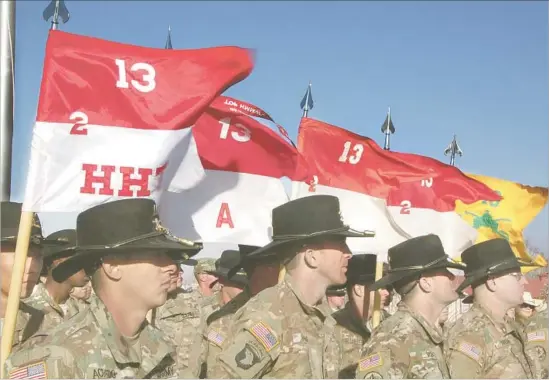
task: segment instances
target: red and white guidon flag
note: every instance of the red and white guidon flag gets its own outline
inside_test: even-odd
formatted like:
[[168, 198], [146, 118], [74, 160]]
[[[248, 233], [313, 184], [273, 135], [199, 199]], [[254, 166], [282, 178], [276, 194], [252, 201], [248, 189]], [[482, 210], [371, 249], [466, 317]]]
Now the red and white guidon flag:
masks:
[[364, 251], [379, 254], [381, 259], [385, 259], [388, 248], [409, 238], [432, 233], [440, 236], [448, 255], [455, 256], [476, 241], [476, 231], [463, 221], [455, 211], [455, 202], [458, 198], [465, 203], [472, 203], [481, 200], [497, 200], [501, 197], [483, 184], [466, 176], [458, 169], [428, 157], [383, 150], [372, 140], [349, 131], [314, 119], [304, 118], [299, 126], [298, 147], [309, 167], [313, 180], [293, 183], [293, 197], [301, 197], [314, 194], [331, 194], [339, 197], [344, 221], [356, 229], [373, 229], [377, 235], [370, 239], [349, 239], [349, 246], [356, 251]]
[[[206, 174], [202, 180], [190, 189], [183, 187], [178, 189], [173, 181], [169, 191], [163, 194], [159, 207], [159, 212], [165, 226], [177, 235], [210, 243], [215, 242], [239, 244], [262, 245], [270, 241], [271, 231], [271, 215], [272, 209], [288, 201], [288, 195], [280, 178], [284, 177], [305, 179], [306, 175], [299, 176], [296, 172], [299, 153], [287, 140], [272, 129], [255, 120], [252, 116], [270, 120], [262, 110], [252, 105], [232, 98], [221, 96], [213, 102], [211, 106], [197, 121], [192, 132], [193, 140], [191, 146], [195, 146]], [[181, 215], [191, 215], [193, 226], [181, 219]]]
[[47, 43], [36, 123], [34, 127], [28, 178], [23, 209], [36, 212], [57, 211], [80, 211], [94, 205], [128, 197], [147, 197], [158, 199], [166, 182], [161, 178], [171, 164], [176, 166], [189, 140], [192, 126], [214, 98], [229, 87], [247, 77], [254, 67], [250, 50], [236, 47], [221, 47], [192, 50], [172, 50], [140, 47], [57, 31], [50, 31]]

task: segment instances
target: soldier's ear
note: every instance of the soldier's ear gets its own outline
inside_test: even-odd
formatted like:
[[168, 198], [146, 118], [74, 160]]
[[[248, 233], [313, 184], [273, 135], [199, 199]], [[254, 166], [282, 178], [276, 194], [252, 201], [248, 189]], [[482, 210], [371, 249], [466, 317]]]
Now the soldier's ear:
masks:
[[304, 252], [296, 254], [299, 255], [303, 254], [303, 258], [308, 267], [313, 268], [318, 268], [320, 259], [319, 255], [322, 254], [318, 251], [310, 248], [306, 248]]
[[110, 278], [119, 281], [122, 276], [122, 271], [120, 266], [110, 260], [106, 259], [104, 259], [101, 265], [102, 268], [105, 274]]
[[353, 292], [359, 297], [362, 297], [365, 293], [365, 289], [364, 285], [356, 284], [351, 288], [353, 288]]

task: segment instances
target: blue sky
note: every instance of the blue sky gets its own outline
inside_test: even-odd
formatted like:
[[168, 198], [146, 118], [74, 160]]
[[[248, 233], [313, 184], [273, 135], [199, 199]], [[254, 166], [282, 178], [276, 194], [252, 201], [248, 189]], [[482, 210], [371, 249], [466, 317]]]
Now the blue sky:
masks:
[[[70, 32], [149, 47], [164, 47], [168, 24], [172, 27], [173, 48], [197, 48], [224, 45], [235, 45], [257, 49], [256, 68], [249, 78], [229, 90], [226, 94], [253, 103], [269, 112], [295, 139], [300, 116], [299, 104], [308, 83], [312, 81], [315, 107], [309, 115], [371, 137], [383, 144], [380, 128], [389, 105], [397, 131], [390, 142], [393, 150], [427, 155], [448, 162], [443, 152], [455, 132], [465, 155], [456, 162], [463, 171], [503, 178], [531, 185], [548, 186], [548, 17], [547, 2], [282, 2], [92, 1], [66, 1], [72, 19], [60, 29]], [[33, 123], [35, 117], [48, 24], [42, 20], [42, 12], [49, 1], [18, 1], [17, 5], [16, 36], [16, 101], [12, 190], [12, 200], [22, 200]], [[527, 230], [527, 237], [547, 252], [548, 211], [547, 206]]]

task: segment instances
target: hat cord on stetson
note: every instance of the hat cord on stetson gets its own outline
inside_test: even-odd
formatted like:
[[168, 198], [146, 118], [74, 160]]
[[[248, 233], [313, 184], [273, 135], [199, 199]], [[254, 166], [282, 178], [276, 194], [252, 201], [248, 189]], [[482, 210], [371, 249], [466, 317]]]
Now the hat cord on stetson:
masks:
[[309, 238], [318, 236], [326, 234], [343, 232], [348, 231], [359, 233], [366, 235], [371, 235], [376, 234], [372, 231], [367, 230], [363, 231], [359, 231], [351, 229], [348, 225], [343, 225], [345, 226], [335, 229], [327, 230], [314, 232], [309, 234], [295, 234], [275, 235], [271, 236], [273, 241], [284, 240], [295, 240], [305, 238]]
[[431, 262], [426, 264], [413, 266], [404, 267], [392, 269], [392, 268], [388, 270], [388, 273], [411, 270], [422, 269], [427, 269], [436, 264], [442, 261], [449, 259], [450, 258], [446, 255]]
[[514, 257], [509, 259], [502, 262], [496, 264], [487, 268], [483, 268], [467, 273], [466, 272], [466, 276], [471, 276], [479, 274], [488, 275], [493, 274], [493, 271], [497, 269], [499, 267], [506, 264], [513, 263], [519, 261]]

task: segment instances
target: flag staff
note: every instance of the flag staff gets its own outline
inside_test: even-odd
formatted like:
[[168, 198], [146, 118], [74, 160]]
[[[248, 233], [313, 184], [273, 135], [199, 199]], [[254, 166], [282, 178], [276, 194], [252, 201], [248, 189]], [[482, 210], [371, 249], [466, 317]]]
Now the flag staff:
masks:
[[395, 128], [392, 122], [391, 115], [391, 110], [389, 106], [387, 115], [385, 120], [381, 128], [382, 134], [383, 132], [385, 136], [384, 149], [386, 150], [390, 150], [390, 136], [395, 132]]
[[308, 117], [308, 111], [312, 109], [314, 106], [314, 104], [312, 96], [312, 91], [311, 89], [312, 85], [310, 81], [306, 92], [300, 104], [300, 106], [303, 111], [302, 117]]
[[455, 166], [455, 161], [456, 155], [462, 156], [463, 152], [459, 146], [457, 141], [457, 137], [454, 133], [452, 142], [448, 145], [444, 152], [445, 157], [446, 156], [450, 153], [450, 164], [451, 166]]
[[70, 20], [70, 14], [65, 4], [64, 0], [51, 0], [50, 4], [44, 9], [43, 14], [44, 21], [48, 21], [51, 17], [51, 25], [50, 30], [58, 30], [59, 18], [61, 18], [64, 24]]
[[165, 49], [173, 49], [172, 45], [171, 36], [171, 27], [169, 24], [168, 28], [168, 32], [167, 39], [165, 45]]
[[2, 0], [0, 10], [0, 113], [1, 173], [1, 201], [10, 201], [11, 185], [12, 140], [13, 136], [14, 108], [14, 82], [15, 76], [14, 72], [15, 64], [15, 13], [16, 9], [15, 4], [15, 0]]

